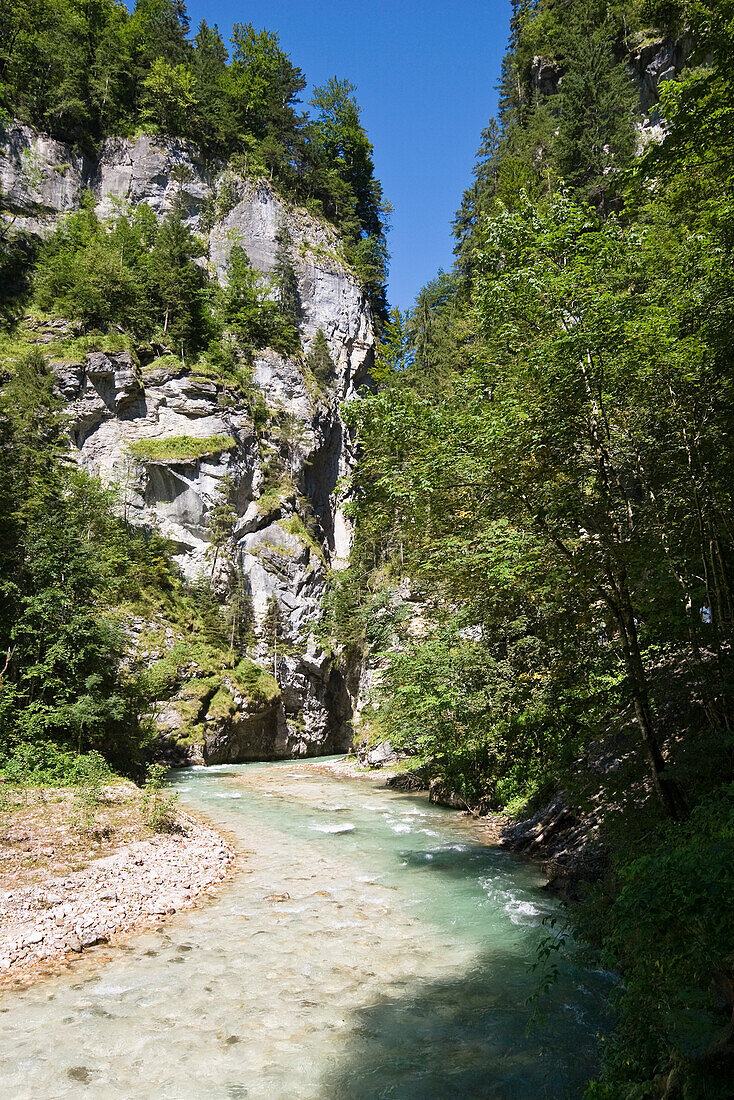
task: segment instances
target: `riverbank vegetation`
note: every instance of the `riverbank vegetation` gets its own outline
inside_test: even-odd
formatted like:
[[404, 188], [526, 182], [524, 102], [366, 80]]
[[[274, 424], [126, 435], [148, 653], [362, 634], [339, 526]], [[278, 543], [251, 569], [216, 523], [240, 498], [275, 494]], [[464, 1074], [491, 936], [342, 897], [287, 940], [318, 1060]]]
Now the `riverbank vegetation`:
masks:
[[[352, 487], [357, 539], [351, 570], [333, 580], [329, 620], [347, 649], [368, 642], [381, 674], [370, 719], [374, 735], [416, 755], [469, 799], [498, 807], [534, 806], [561, 790], [573, 812], [595, 821], [609, 860], [603, 880], [587, 890], [585, 924], [610, 964], [622, 968], [618, 1032], [593, 1097], [728, 1097], [732, 1076], [734, 818], [731, 795], [734, 777], [732, 628], [734, 623], [732, 276], [734, 6], [730, 3], [515, 0], [510, 49], [503, 65], [500, 114], [485, 130], [474, 178], [455, 220], [457, 266], [425, 286], [408, 315], [392, 314], [377, 371], [379, 389], [352, 408], [362, 453]], [[668, 74], [650, 93], [650, 71]]]

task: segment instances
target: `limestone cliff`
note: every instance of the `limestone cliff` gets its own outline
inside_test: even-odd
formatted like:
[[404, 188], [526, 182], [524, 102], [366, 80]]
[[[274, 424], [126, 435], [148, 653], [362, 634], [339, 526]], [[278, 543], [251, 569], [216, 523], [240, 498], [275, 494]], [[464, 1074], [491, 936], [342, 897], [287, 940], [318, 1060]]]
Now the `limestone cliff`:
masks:
[[[335, 369], [326, 383], [316, 386], [299, 358], [287, 359], [267, 349], [256, 356], [253, 367], [254, 393], [238, 395], [200, 374], [173, 353], [93, 351], [52, 363], [68, 410], [73, 451], [83, 468], [120, 487], [128, 520], [156, 528], [175, 543], [179, 567], [190, 578], [212, 573], [215, 586], [236, 573], [251, 599], [257, 635], [274, 596], [283, 618], [283, 641], [274, 666], [280, 692], [265, 701], [249, 698], [232, 681], [225, 685], [228, 703], [214, 712], [202, 696], [195, 724], [199, 733], [187, 741], [193, 758], [221, 761], [323, 753], [341, 749], [350, 742], [350, 698], [341, 677], [314, 636], [327, 569], [348, 556], [351, 533], [338, 504], [337, 483], [351, 468], [351, 443], [340, 412], [368, 375], [375, 337], [369, 304], [341, 256], [338, 235], [331, 227], [281, 199], [266, 181], [239, 175], [226, 165], [207, 166], [190, 143], [147, 136], [106, 141], [95, 161], [62, 144], [17, 125], [10, 130], [0, 161], [0, 176], [4, 205], [16, 214], [16, 227], [40, 235], [50, 232], [60, 215], [77, 207], [85, 191], [91, 191], [101, 217], [145, 201], [159, 217], [177, 200], [182, 202], [189, 225], [208, 242], [206, 261], [213, 277], [222, 279], [233, 244], [243, 245], [253, 266], [266, 274], [275, 268], [278, 229], [289, 229], [302, 310], [301, 343], [306, 351], [320, 328], [325, 334]], [[210, 548], [210, 522], [226, 477], [234, 489], [235, 527], [230, 548], [215, 563]], [[177, 702], [186, 697], [185, 683], [158, 716], [160, 728], [174, 736], [186, 721]], [[64, 323], [39, 323], [38, 339], [53, 353], [54, 340]], [[257, 642], [250, 656], [273, 669], [273, 657]], [[166, 441], [186, 439], [189, 448], [167, 447]], [[151, 659], [165, 657], [166, 644], [159, 644]], [[131, 635], [149, 632], [149, 624], [138, 624]], [[274, 457], [281, 475], [272, 478]]]

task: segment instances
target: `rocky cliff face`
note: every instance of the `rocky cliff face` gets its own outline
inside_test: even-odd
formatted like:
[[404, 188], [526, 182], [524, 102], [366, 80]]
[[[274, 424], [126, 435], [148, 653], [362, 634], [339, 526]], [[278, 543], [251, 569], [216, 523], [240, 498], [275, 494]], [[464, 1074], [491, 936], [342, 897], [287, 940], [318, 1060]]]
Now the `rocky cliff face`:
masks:
[[[274, 667], [280, 693], [263, 704], [226, 684], [229, 704], [214, 715], [203, 705], [189, 749], [194, 758], [221, 761], [324, 753], [345, 748], [350, 739], [350, 698], [341, 677], [320, 648], [314, 634], [327, 568], [347, 558], [351, 534], [336, 498], [337, 481], [351, 468], [351, 443], [340, 412], [368, 375], [375, 340], [370, 309], [359, 286], [340, 257], [338, 236], [330, 227], [283, 201], [266, 182], [239, 176], [228, 167], [208, 168], [190, 143], [146, 137], [107, 141], [97, 162], [76, 154], [66, 146], [19, 126], [12, 129], [0, 158], [0, 179], [5, 207], [16, 213], [16, 227], [42, 235], [50, 230], [60, 215], [77, 207], [85, 190], [92, 191], [100, 216], [144, 201], [160, 216], [182, 199], [189, 224], [208, 241], [207, 262], [214, 277], [222, 279], [233, 244], [243, 245], [254, 267], [267, 274], [275, 267], [278, 229], [290, 231], [302, 309], [301, 342], [306, 351], [320, 328], [327, 339], [335, 370], [326, 384], [316, 385], [298, 358], [287, 359], [269, 350], [257, 355], [253, 371], [258, 424], [253, 420], [253, 393], [239, 397], [171, 354], [96, 351], [53, 363], [60, 391], [68, 405], [71, 438], [77, 459], [85, 469], [120, 487], [128, 520], [156, 528], [176, 544], [179, 566], [189, 578], [212, 573], [215, 586], [236, 575], [251, 599], [257, 635], [274, 596], [280, 609], [283, 640]], [[210, 548], [210, 520], [226, 485], [234, 486], [234, 542], [216, 562]], [[173, 700], [160, 719], [161, 729], [175, 732], [184, 722]], [[59, 327], [39, 327], [38, 338], [52, 349]], [[255, 644], [254, 661], [273, 667], [273, 660], [263, 643]]]

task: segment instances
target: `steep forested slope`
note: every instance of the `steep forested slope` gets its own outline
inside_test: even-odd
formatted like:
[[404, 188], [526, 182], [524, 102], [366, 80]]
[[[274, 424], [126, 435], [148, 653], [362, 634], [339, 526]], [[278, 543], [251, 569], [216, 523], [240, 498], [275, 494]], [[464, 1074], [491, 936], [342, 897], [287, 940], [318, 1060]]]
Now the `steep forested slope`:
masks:
[[140, 0], [131, 13], [119, 0], [0, 5], [1, 174], [0, 511], [0, 644], [2, 655], [0, 756], [7, 774], [74, 775], [76, 754], [99, 749], [116, 768], [135, 773], [155, 751], [207, 762], [321, 752], [348, 745], [350, 704], [344, 678], [314, 636], [326, 570], [348, 551], [348, 531], [338, 504], [338, 483], [352, 459], [340, 408], [369, 368], [384, 301], [384, 227], [380, 190], [351, 84], [336, 79], [315, 93], [312, 118], [297, 107], [304, 78], [278, 46], [277, 35], [237, 24], [230, 59], [217, 31], [203, 24], [192, 40], [184, 5], [176, 0]]
[[474, 180], [455, 219], [457, 266], [425, 286], [408, 316], [393, 313], [378, 366], [379, 392], [354, 409], [363, 455], [354, 479], [358, 536], [351, 571], [333, 586], [330, 615], [346, 646], [366, 645], [378, 669], [368, 732], [418, 755], [425, 776], [439, 775], [472, 803], [518, 809], [562, 792], [566, 817], [584, 822], [597, 872], [604, 852], [612, 861], [585, 903], [589, 931], [623, 972], [619, 1031], [594, 1096], [729, 1096], [731, 1080], [733, 838], [732, 639], [734, 608], [732, 265], [734, 5], [729, 2], [602, 3], [595, 0], [517, 0], [502, 78], [500, 115], [484, 132]]

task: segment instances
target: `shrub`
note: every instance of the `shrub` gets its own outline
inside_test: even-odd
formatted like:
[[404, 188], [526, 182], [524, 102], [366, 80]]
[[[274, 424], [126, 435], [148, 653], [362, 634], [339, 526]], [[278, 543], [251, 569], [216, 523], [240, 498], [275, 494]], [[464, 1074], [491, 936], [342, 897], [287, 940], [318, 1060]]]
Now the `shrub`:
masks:
[[144, 822], [148, 828], [155, 832], [172, 832], [180, 830], [176, 809], [178, 802], [178, 794], [163, 795], [163, 790], [165, 783], [166, 767], [157, 763], [149, 766], [142, 799], [142, 814]]

